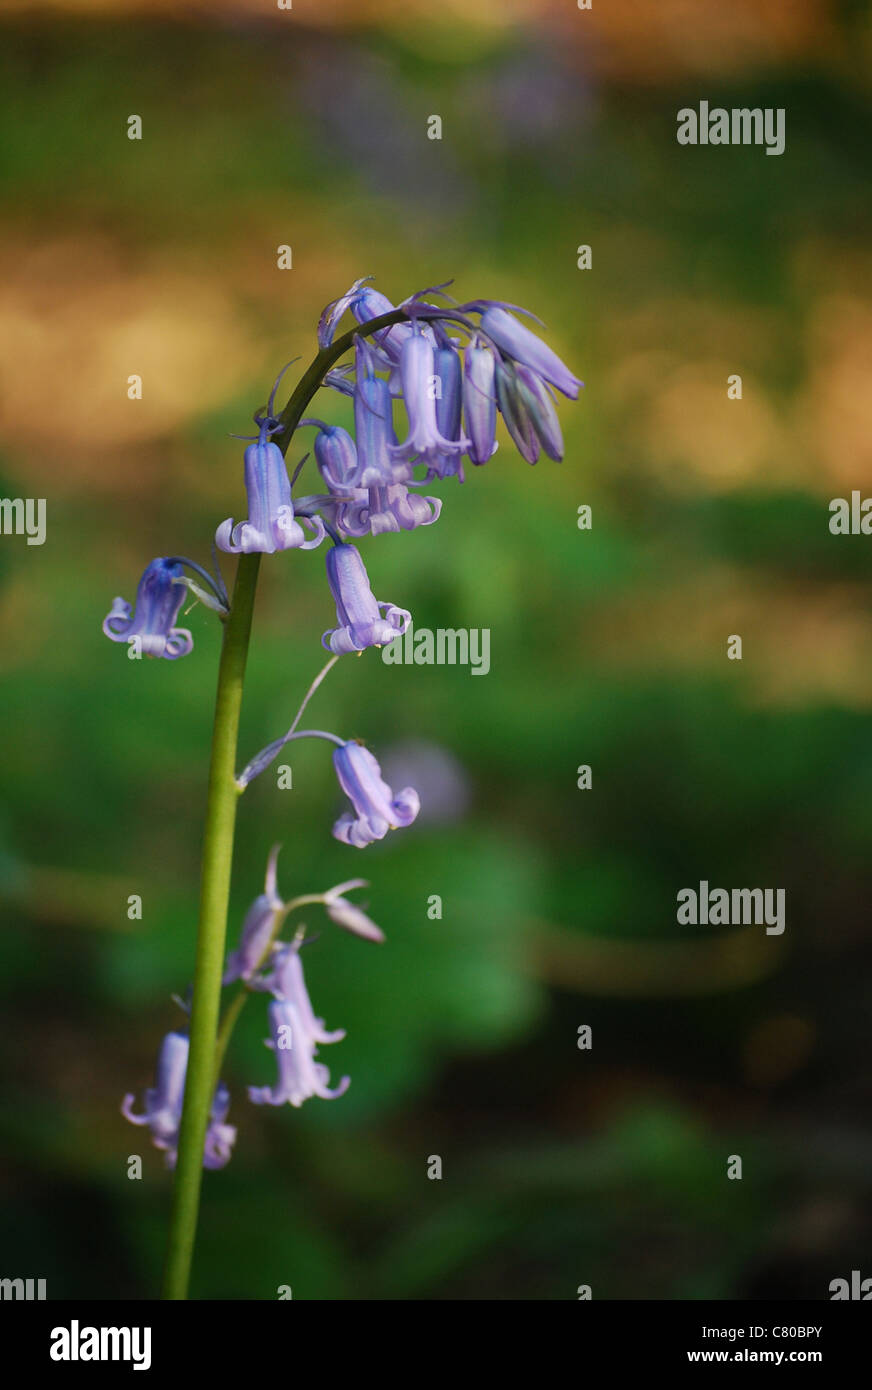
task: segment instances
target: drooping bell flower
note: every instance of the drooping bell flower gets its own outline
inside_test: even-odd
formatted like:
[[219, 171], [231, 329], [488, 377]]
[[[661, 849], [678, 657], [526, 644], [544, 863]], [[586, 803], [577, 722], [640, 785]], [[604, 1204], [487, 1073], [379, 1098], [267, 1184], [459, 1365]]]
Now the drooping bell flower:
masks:
[[433, 524], [439, 517], [442, 507], [442, 498], [430, 496], [421, 496], [412, 491], [403, 483], [381, 488], [370, 488], [366, 494], [366, 499], [342, 509], [340, 524], [352, 535], [358, 536], [367, 534], [376, 535], [415, 529], [419, 526]]
[[312, 549], [321, 543], [325, 535], [323, 524], [318, 517], [303, 518], [315, 533], [311, 540], [306, 540], [305, 533], [295, 515], [286, 463], [280, 449], [268, 436], [275, 425], [270, 416], [257, 417], [260, 428], [258, 440], [247, 447], [244, 456], [245, 485], [248, 499], [249, 519], [235, 525], [231, 517], [217, 528], [215, 539], [217, 546], [227, 553], [271, 553], [292, 548]]
[[464, 438], [448, 439], [441, 433], [437, 422], [436, 407], [437, 402], [434, 386], [437, 379], [433, 345], [423, 333], [416, 332], [404, 344], [400, 359], [400, 372], [403, 396], [409, 419], [409, 434], [401, 444], [392, 446], [391, 453], [396, 458], [426, 462], [434, 471], [438, 470], [441, 456], [464, 453], [470, 442]]
[[340, 538], [351, 537], [357, 538], [368, 533], [368, 526], [356, 524], [357, 510], [368, 502], [368, 491], [354, 485], [359, 469], [357, 451], [353, 437], [343, 427], [331, 425], [317, 419], [311, 418], [300, 420], [300, 425], [317, 427], [314, 449], [317, 466], [328, 489], [328, 493], [296, 498], [296, 514], [311, 516], [320, 513], [332, 531], [340, 533]]
[[467, 347], [464, 356], [463, 393], [463, 412], [465, 428], [470, 437], [470, 446], [467, 452], [471, 461], [477, 465], [485, 464], [497, 449], [496, 434], [496, 395], [494, 354], [490, 348], [475, 340]]
[[562, 432], [553, 399], [544, 381], [530, 368], [518, 362], [515, 367], [518, 394], [526, 409], [527, 414], [546, 454], [558, 462], [563, 458], [564, 448]]
[[408, 827], [418, 815], [420, 802], [417, 792], [409, 786], [395, 795], [382, 777], [379, 765], [372, 753], [359, 742], [352, 740], [336, 747], [333, 754], [335, 771], [341, 787], [351, 801], [356, 814], [344, 813], [335, 823], [332, 832], [335, 838], [359, 849], [385, 837], [389, 829]]
[[336, 925], [363, 939], [376, 943], [383, 943], [385, 939], [384, 933], [358, 905], [348, 900], [344, 895], [352, 889], [369, 886], [366, 880], [354, 879], [336, 886], [325, 893], [322, 899], [327, 914]]
[[358, 462], [357, 473], [353, 480], [354, 486], [365, 488], [384, 486], [407, 481], [411, 476], [411, 469], [407, 463], [395, 457], [396, 438], [393, 426], [393, 401], [387, 381], [375, 374], [371, 352], [364, 339], [358, 338], [356, 348], [356, 375], [354, 397], [354, 420]]
[[315, 1060], [319, 1045], [340, 1041], [345, 1035], [344, 1030], [326, 1031], [323, 1020], [315, 1017], [305, 983], [299, 953], [300, 943], [296, 942], [285, 947], [280, 954], [269, 982], [275, 996], [268, 1009], [271, 1038], [265, 1044], [276, 1053], [278, 1076], [275, 1086], [249, 1087], [249, 1098], [255, 1104], [281, 1105], [287, 1103], [297, 1107], [311, 1097], [332, 1099], [342, 1095], [351, 1083], [346, 1075], [335, 1088], [329, 1089], [329, 1067]]
[[285, 914], [286, 906], [278, 894], [276, 873], [279, 848], [278, 844], [271, 849], [267, 865], [264, 892], [255, 899], [244, 919], [238, 947], [229, 954], [222, 983], [226, 985], [238, 979], [249, 982], [263, 963], [271, 942]]
[[345, 363], [330, 369], [326, 374], [322, 383], [324, 387], [334, 390], [343, 395], [351, 397], [354, 391], [353, 374], [353, 365]]
[[[166, 1034], [158, 1058], [155, 1087], [146, 1090], [144, 1096], [145, 1112], [138, 1116], [132, 1109], [135, 1098], [133, 1092], [125, 1096], [121, 1108], [122, 1113], [132, 1124], [149, 1126], [154, 1146], [165, 1152], [167, 1168], [175, 1167], [184, 1095], [189, 1049], [188, 1035], [174, 1031]], [[225, 1084], [219, 1082], [215, 1092], [204, 1147], [203, 1166], [208, 1169], [222, 1168], [229, 1160], [237, 1132], [235, 1127], [225, 1123], [231, 1098]]]
[[347, 430], [340, 426], [331, 425], [321, 421], [305, 420], [300, 424], [318, 424], [318, 431], [314, 444], [315, 458], [321, 475], [331, 492], [340, 494], [347, 493], [354, 487], [359, 468], [357, 451], [354, 440]]
[[569, 398], [576, 399], [583, 384], [568, 368], [546, 343], [501, 306], [493, 305], [485, 309], [480, 321], [481, 328], [498, 347], [510, 357], [529, 367]]
[[[346, 311], [350, 310], [358, 323], [363, 324], [392, 311], [396, 306], [384, 295], [366, 283], [372, 277], [366, 276], [356, 281], [347, 292], [326, 307], [321, 316], [318, 332], [319, 347], [323, 348], [332, 343], [337, 325]], [[412, 330], [409, 324], [401, 323], [387, 328], [372, 336], [391, 362], [398, 360], [402, 345]]]
[[183, 565], [165, 558], [159, 558], [152, 561], [144, 571], [139, 582], [134, 609], [121, 597], [115, 597], [111, 610], [103, 622], [103, 633], [113, 641], [127, 643], [138, 638], [138, 649], [146, 656], [174, 660], [191, 652], [194, 643], [190, 631], [173, 626], [188, 592], [183, 581]]
[[430, 496], [422, 497], [413, 492], [404, 484], [396, 484], [386, 487], [352, 490], [352, 501], [338, 502], [331, 498], [319, 499], [320, 510], [341, 537], [356, 540], [368, 535], [374, 536], [402, 530], [412, 530], [422, 525], [429, 525], [436, 521], [441, 513], [442, 499]]
[[328, 580], [336, 605], [337, 627], [322, 634], [322, 645], [336, 654], [345, 654], [374, 646], [384, 646], [406, 631], [411, 620], [410, 613], [391, 604], [377, 601], [372, 593], [366, 569], [356, 547], [344, 543], [331, 547], [327, 554], [326, 564]]
[[[434, 354], [434, 377], [439, 387], [435, 402], [437, 430], [444, 437], [459, 446], [461, 439], [462, 379], [463, 370], [460, 355], [455, 348], [447, 342], [436, 347]], [[462, 451], [456, 447], [454, 452], [439, 455], [431, 465], [430, 476], [443, 477], [456, 475], [463, 482]]]
[[[363, 324], [392, 311], [396, 306], [383, 294], [369, 286], [364, 286], [357, 295], [351, 305], [351, 311], [358, 323]], [[414, 331], [409, 323], [400, 323], [391, 326], [373, 335], [376, 342], [394, 363], [398, 362], [403, 346]]]
[[[237, 1134], [237, 1127], [225, 1124], [230, 1104], [230, 1092], [225, 1083], [218, 1081], [211, 1109], [204, 1150], [204, 1167], [212, 1169], [221, 1168], [229, 1161]], [[171, 1167], [176, 1164], [174, 1154]]]
[[521, 393], [516, 367], [511, 361], [497, 361], [495, 372], [496, 391], [498, 407], [514, 443], [525, 460], [531, 464], [536, 464], [540, 451], [540, 443], [525, 401]]
[[[440, 515], [442, 499], [431, 497], [422, 498], [409, 491], [405, 484], [397, 483], [386, 486], [357, 487], [353, 481], [358, 475], [358, 458], [354, 441], [344, 428], [307, 418], [299, 423], [319, 426], [314, 448], [317, 465], [331, 497], [320, 499], [320, 510], [334, 528], [344, 536], [357, 539], [369, 534], [373, 535], [414, 529], [418, 526], [432, 524]], [[316, 501], [307, 497], [302, 505]]]

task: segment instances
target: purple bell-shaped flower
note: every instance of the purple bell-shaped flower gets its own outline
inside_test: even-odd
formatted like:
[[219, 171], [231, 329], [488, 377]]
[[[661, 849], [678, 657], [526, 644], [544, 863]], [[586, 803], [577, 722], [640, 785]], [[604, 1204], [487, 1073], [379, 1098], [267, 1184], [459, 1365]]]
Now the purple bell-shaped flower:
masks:
[[309, 541], [295, 515], [290, 482], [284, 457], [276, 444], [269, 439], [269, 433], [277, 427], [276, 422], [268, 415], [256, 418], [260, 427], [258, 440], [247, 447], [244, 456], [244, 471], [249, 513], [248, 519], [235, 525], [231, 517], [217, 528], [215, 539], [218, 548], [229, 553], [271, 553], [292, 548], [312, 549], [321, 543], [325, 535], [323, 524], [318, 517], [303, 517], [306, 523], [316, 533]]
[[414, 821], [420, 809], [420, 800], [414, 788], [407, 787], [395, 795], [383, 778], [377, 760], [367, 747], [352, 739], [333, 750], [334, 765], [340, 785], [351, 801], [356, 814], [344, 813], [333, 826], [334, 837], [354, 847], [363, 848], [386, 835], [389, 829], [404, 828]]
[[[189, 1049], [188, 1035], [174, 1031], [167, 1034], [163, 1041], [158, 1059], [155, 1086], [146, 1090], [144, 1097], [144, 1114], [136, 1115], [132, 1108], [135, 1098], [133, 1092], [125, 1096], [121, 1108], [122, 1113], [132, 1124], [149, 1126], [154, 1146], [165, 1152], [167, 1168], [175, 1166], [184, 1095]], [[230, 1102], [229, 1090], [220, 1081], [215, 1091], [204, 1148], [203, 1166], [208, 1169], [222, 1168], [229, 1160], [236, 1135], [236, 1127], [225, 1124]]]
[[345, 1035], [344, 1030], [326, 1031], [323, 1020], [315, 1017], [306, 987], [299, 953], [300, 943], [295, 941], [280, 952], [268, 984], [275, 996], [268, 1009], [271, 1036], [266, 1045], [275, 1052], [278, 1070], [277, 1083], [271, 1087], [249, 1087], [249, 1098], [253, 1103], [277, 1106], [288, 1103], [298, 1108], [308, 1098], [335, 1099], [347, 1090], [350, 1080], [346, 1075], [334, 1089], [329, 1088], [329, 1068], [315, 1060], [319, 1045], [340, 1041]]
[[391, 604], [377, 601], [372, 593], [366, 569], [357, 548], [347, 543], [331, 546], [327, 554], [327, 577], [336, 605], [337, 627], [322, 634], [322, 646], [337, 654], [345, 654], [374, 646], [386, 645], [405, 632], [411, 620], [410, 613]]
[[164, 558], [157, 558], [149, 564], [139, 582], [134, 609], [121, 597], [115, 597], [111, 610], [103, 622], [103, 631], [111, 641], [128, 643], [137, 638], [139, 651], [146, 656], [175, 660], [192, 651], [193, 639], [190, 631], [174, 626], [187, 592], [183, 579], [183, 569], [180, 563]]

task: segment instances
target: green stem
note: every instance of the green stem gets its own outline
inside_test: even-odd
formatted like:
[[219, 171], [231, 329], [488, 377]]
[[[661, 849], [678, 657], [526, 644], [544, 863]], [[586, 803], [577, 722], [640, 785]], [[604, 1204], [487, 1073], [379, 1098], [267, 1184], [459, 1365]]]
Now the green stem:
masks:
[[[240, 793], [235, 781], [239, 719], [260, 560], [259, 553], [240, 556], [230, 612], [226, 621], [217, 688], [206, 815], [190, 1032], [190, 1046], [163, 1285], [164, 1300], [187, 1299], [199, 1211], [204, 1145], [214, 1093], [216, 1070], [248, 991], [230, 1005], [218, 1038], [221, 985], [223, 973], [237, 801]], [[275, 441], [285, 454], [298, 422], [331, 366], [353, 346], [355, 336], [367, 336], [408, 317], [400, 308], [356, 328], [319, 353], [297, 385], [281, 416], [284, 428]]]
[[243, 985], [239, 989], [227, 1007], [221, 1022], [215, 1046], [213, 1080], [213, 1085], [217, 1086], [220, 1079], [220, 1073], [232, 1033], [244, 1006], [251, 992]]
[[240, 556], [230, 615], [226, 624], [218, 678], [203, 853], [200, 908], [194, 976], [189, 1055], [164, 1281], [164, 1299], [186, 1299], [199, 1209], [204, 1147], [214, 1089], [215, 1043], [219, 1015], [238, 790], [234, 782], [240, 709], [260, 559], [259, 554]]

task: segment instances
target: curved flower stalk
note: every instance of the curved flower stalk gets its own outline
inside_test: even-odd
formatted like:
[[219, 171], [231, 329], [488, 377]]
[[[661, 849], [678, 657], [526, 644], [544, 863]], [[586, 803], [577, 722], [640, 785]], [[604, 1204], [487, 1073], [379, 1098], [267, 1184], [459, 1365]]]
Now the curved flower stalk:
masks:
[[[145, 1112], [139, 1115], [133, 1113], [134, 1093], [124, 1096], [121, 1108], [122, 1114], [134, 1125], [148, 1125], [154, 1146], [165, 1152], [167, 1168], [175, 1167], [184, 1096], [189, 1049], [188, 1035], [174, 1031], [167, 1034], [163, 1041], [158, 1058], [155, 1087], [146, 1090], [144, 1097]], [[220, 1082], [215, 1089], [203, 1154], [203, 1167], [210, 1169], [222, 1168], [229, 1160], [237, 1132], [236, 1127], [225, 1124], [230, 1102], [229, 1090]]]
[[[169, 1033], [161, 1046], [155, 1086], [146, 1092], [143, 1112], [134, 1111], [134, 1095], [124, 1097], [123, 1114], [145, 1128], [176, 1170], [164, 1290], [166, 1298], [186, 1298], [195, 1239], [203, 1167], [223, 1167], [237, 1134], [227, 1122], [229, 1092], [219, 1076], [233, 1028], [247, 1000], [269, 992], [269, 1045], [276, 1054], [276, 1084], [249, 1088], [254, 1104], [298, 1106], [311, 1097], [334, 1099], [348, 1088], [347, 1076], [334, 1086], [317, 1050], [345, 1036], [328, 1030], [312, 1009], [301, 966], [302, 925], [290, 943], [279, 940], [285, 921], [305, 905], [317, 905], [339, 928], [370, 942], [384, 941], [382, 930], [348, 894], [365, 883], [354, 879], [321, 893], [283, 900], [277, 884], [277, 847], [270, 852], [264, 886], [245, 916], [237, 946], [227, 955], [226, 934], [238, 797], [291, 740], [315, 737], [332, 742], [336, 776], [351, 805], [333, 824], [333, 837], [359, 850], [416, 821], [421, 800], [412, 786], [394, 793], [373, 754], [358, 741], [298, 726], [308, 701], [340, 657], [389, 643], [408, 630], [410, 612], [374, 597], [362, 557], [352, 540], [429, 526], [438, 518], [442, 500], [417, 491], [433, 479], [464, 478], [463, 457], [480, 466], [494, 456], [498, 413], [523, 457], [534, 463], [541, 451], [558, 460], [564, 447], [551, 389], [575, 399], [582, 384], [550, 348], [515, 317], [510, 304], [485, 299], [445, 304], [444, 285], [421, 291], [395, 306], [362, 278], [325, 308], [318, 327], [319, 351], [281, 411], [274, 408], [281, 372], [245, 451], [244, 470], [249, 517], [236, 525], [231, 517], [217, 528], [216, 545], [239, 558], [232, 599], [220, 578], [175, 555], [152, 561], [139, 580], [135, 609], [118, 597], [103, 625], [115, 643], [138, 639], [144, 654], [173, 660], [192, 651], [191, 633], [175, 626], [187, 590], [219, 615], [224, 627], [212, 743], [190, 1031]], [[307, 691], [290, 729], [236, 773], [241, 700], [261, 556], [291, 549], [310, 550], [330, 535], [325, 568], [338, 619], [321, 641], [333, 654]], [[305, 458], [290, 478], [284, 456], [301, 421], [318, 428], [314, 451], [325, 493], [293, 499]], [[306, 414], [322, 386], [352, 401], [354, 432]], [[399, 396], [409, 422], [405, 439], [396, 441], [393, 401]], [[236, 986], [222, 1014], [221, 984]], [[344, 313], [355, 321], [351, 330], [336, 337]]]
[[152, 560], [143, 573], [138, 586], [134, 610], [122, 597], [116, 597], [103, 625], [104, 634], [115, 642], [130, 643], [132, 639], [138, 639], [141, 652], [150, 657], [174, 660], [189, 654], [194, 646], [190, 630], [174, 627], [186, 595], [182, 563], [166, 558]]
[[239, 979], [251, 990], [272, 990], [275, 974], [264, 973], [277, 949], [276, 939], [287, 917], [296, 910], [308, 905], [322, 905], [330, 920], [352, 934], [376, 943], [385, 942], [384, 933], [357, 904], [350, 901], [345, 895], [354, 889], [367, 886], [367, 881], [362, 879], [349, 880], [318, 894], [308, 894], [284, 902], [277, 893], [276, 868], [280, 846], [274, 845], [270, 853], [267, 867], [265, 892], [257, 897], [246, 914], [240, 936], [239, 947], [228, 956], [223, 982], [225, 986]]
[[[346, 812], [333, 824], [334, 837], [357, 848], [363, 848], [375, 840], [384, 838], [388, 830], [407, 827], [415, 820], [420, 809], [420, 798], [414, 788], [408, 787], [396, 795], [383, 779], [379, 765], [373, 754], [358, 740], [343, 740], [330, 732], [319, 730], [292, 730], [260, 751], [236, 779], [236, 787], [241, 791], [273, 761], [282, 747], [290, 741], [309, 738], [323, 739], [335, 743], [334, 764], [340, 785], [352, 802], [357, 816]], [[308, 898], [304, 901], [327, 901], [321, 898]], [[348, 918], [342, 925], [351, 925]]]

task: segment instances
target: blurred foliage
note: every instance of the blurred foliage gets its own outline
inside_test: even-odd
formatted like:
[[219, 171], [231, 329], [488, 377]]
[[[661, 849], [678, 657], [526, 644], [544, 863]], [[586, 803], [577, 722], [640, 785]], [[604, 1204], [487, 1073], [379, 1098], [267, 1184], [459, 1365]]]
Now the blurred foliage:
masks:
[[[340, 802], [324, 747], [295, 745], [291, 792], [266, 773], [241, 802], [231, 933], [259, 888], [270, 843], [281, 840], [280, 885], [288, 897], [359, 874], [388, 944], [372, 949], [311, 916], [307, 972], [317, 1010], [349, 1036], [324, 1057], [353, 1083], [342, 1102], [265, 1115], [246, 1104], [244, 1086], [269, 1077], [263, 1009], [249, 1003], [226, 1064], [239, 1140], [229, 1169], [206, 1177], [196, 1296], [270, 1299], [287, 1282], [299, 1298], [573, 1298], [583, 1282], [599, 1297], [814, 1297], [861, 1260], [869, 1240], [868, 929], [872, 673], [867, 538], [829, 536], [828, 499], [872, 486], [872, 288], [869, 82], [855, 66], [870, 39], [860, 7], [811, 7], [791, 29], [771, 5], [706, 6], [688, 45], [685, 6], [610, 6], [589, 39], [558, 16], [482, 5], [429, 49], [416, 8], [278, 30], [237, 8], [232, 26], [210, 18], [6, 19], [1, 59], [0, 494], [47, 497], [49, 538], [40, 550], [8, 536], [0, 544], [1, 988], [5, 1012], [0, 1237], [5, 1272], [47, 1276], [50, 1296], [153, 1296], [160, 1273], [169, 1185], [158, 1154], [146, 1151], [142, 1183], [128, 1182], [125, 1159], [143, 1144], [116, 1111], [122, 1093], [144, 1088], [191, 968], [218, 624], [199, 607], [189, 614], [196, 652], [183, 663], [133, 663], [100, 635], [100, 619], [154, 553], [206, 556], [215, 524], [243, 506], [238, 442], [278, 367], [297, 352], [309, 360], [320, 307], [364, 272], [394, 299], [454, 275], [457, 296], [497, 295], [541, 313], [555, 346], [588, 383], [580, 403], [561, 405], [567, 460], [530, 469], [508, 447], [446, 497], [438, 526], [369, 544], [365, 555], [376, 594], [411, 609], [418, 627], [490, 627], [492, 673], [384, 665], [375, 652], [341, 662], [312, 703], [314, 724], [366, 739], [380, 757], [421, 738], [458, 761], [469, 799], [459, 820], [426, 820], [357, 856], [328, 835]], [[320, 557], [291, 554], [264, 566], [244, 708], [241, 761], [287, 726], [319, 663], [319, 637], [332, 618]], [[675, 892], [700, 881], [786, 888], [786, 937], [675, 925]], [[788, 150], [678, 148], [674, 112], [702, 95], [713, 104], [785, 106]], [[275, 247], [293, 244], [294, 271], [275, 270]], [[144, 895], [143, 922], [126, 920], [127, 894]], [[744, 635], [744, 662], [726, 661], [726, 638]], [[143, 115], [143, 142], [125, 139], [128, 113]], [[129, 373], [144, 375], [143, 401], [126, 401]], [[732, 371], [745, 377], [742, 404], [725, 397]], [[577, 244], [593, 245], [593, 271], [576, 270]], [[336, 396], [319, 407], [348, 424], [348, 404]], [[432, 111], [445, 122], [441, 143], [424, 138]], [[732, 1153], [745, 1159], [742, 1183], [724, 1177]], [[595, 1030], [591, 1053], [575, 1045], [581, 1023]], [[577, 530], [580, 503], [593, 506], [593, 530]], [[579, 764], [592, 765], [593, 790], [577, 790]], [[432, 1154], [444, 1159], [442, 1182], [425, 1177]], [[433, 893], [444, 897], [441, 922], [425, 915]]]

